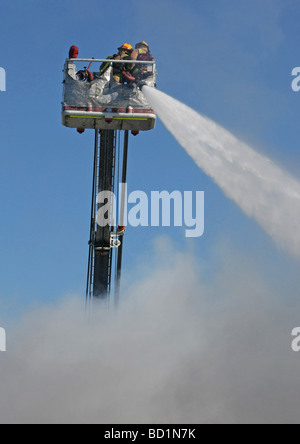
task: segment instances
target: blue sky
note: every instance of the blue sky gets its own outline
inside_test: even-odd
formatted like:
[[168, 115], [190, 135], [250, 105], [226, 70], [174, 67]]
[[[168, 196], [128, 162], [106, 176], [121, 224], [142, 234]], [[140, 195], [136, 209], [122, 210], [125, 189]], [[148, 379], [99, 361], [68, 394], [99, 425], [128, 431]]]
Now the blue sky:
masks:
[[[0, 116], [1, 244], [0, 265], [1, 269], [0, 296], [3, 316], [37, 303], [55, 301], [70, 293], [83, 294], [87, 262], [93, 145], [93, 131], [80, 136], [74, 131], [63, 127], [60, 122], [60, 108], [62, 89], [62, 68], [70, 46], [76, 43], [82, 57], [103, 57], [113, 53], [120, 43], [147, 40], [157, 61], [159, 88], [219, 123], [256, 149], [275, 160], [299, 178], [300, 153], [298, 147], [300, 138], [299, 105], [300, 94], [291, 90], [291, 69], [300, 65], [298, 27], [300, 16], [300, 6], [298, 0], [217, 0], [213, 2], [197, 0], [155, 0], [151, 2], [85, 0], [60, 1], [17, 0], [13, 2], [1, 0], [0, 7], [0, 64], [7, 72], [7, 92], [0, 92]], [[218, 266], [219, 244], [227, 242], [264, 270], [274, 286], [281, 285], [284, 292], [284, 280], [294, 281], [295, 297], [298, 287], [297, 262], [279, 252], [269, 239], [253, 221], [246, 218], [232, 202], [225, 198], [216, 185], [202, 173], [159, 121], [156, 129], [130, 140], [128, 180], [130, 190], [204, 190], [206, 198], [205, 234], [202, 238], [186, 240], [181, 229], [158, 229], [144, 228], [127, 230], [124, 260], [125, 272], [132, 273], [147, 250], [150, 262], [153, 240], [162, 233], [171, 237], [179, 249], [192, 249], [211, 275]]]

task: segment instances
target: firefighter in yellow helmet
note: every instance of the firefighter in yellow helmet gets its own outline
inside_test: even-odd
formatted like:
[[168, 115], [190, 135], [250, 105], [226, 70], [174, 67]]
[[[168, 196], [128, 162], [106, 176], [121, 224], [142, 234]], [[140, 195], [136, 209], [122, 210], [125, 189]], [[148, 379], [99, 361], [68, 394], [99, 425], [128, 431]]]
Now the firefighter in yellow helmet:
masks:
[[[112, 60], [130, 60], [133, 49], [131, 45], [127, 43], [124, 43], [123, 45], [118, 48], [118, 53], [107, 57], [107, 59]], [[120, 83], [124, 83], [124, 79], [122, 73], [125, 69], [126, 72], [126, 64], [116, 63], [117, 64], [113, 64], [113, 77], [116, 82]], [[110, 63], [108, 62], [103, 62], [100, 68], [99, 76], [103, 75], [109, 67]]]
[[[154, 58], [150, 52], [149, 46], [145, 41], [141, 41], [135, 45], [135, 49], [131, 52], [131, 56], [130, 56], [132, 60], [143, 61], [154, 61]], [[136, 82], [146, 78], [151, 74], [148, 73], [147, 64], [143, 65], [144, 64], [136, 64], [131, 66], [131, 75], [135, 78]]]
[[133, 60], [137, 60], [139, 55], [143, 54], [147, 54], [150, 53], [149, 46], [145, 41], [141, 41], [135, 45], [135, 49], [132, 51], [131, 55], [131, 59]]

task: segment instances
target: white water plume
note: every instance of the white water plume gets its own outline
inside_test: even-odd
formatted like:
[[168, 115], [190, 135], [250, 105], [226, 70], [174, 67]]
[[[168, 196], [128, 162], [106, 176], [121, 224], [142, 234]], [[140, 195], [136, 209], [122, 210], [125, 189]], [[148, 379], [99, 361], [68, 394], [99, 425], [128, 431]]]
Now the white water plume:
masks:
[[273, 239], [278, 245], [296, 256], [300, 256], [300, 230], [299, 226], [300, 214], [300, 183], [265, 156], [259, 154], [250, 147], [235, 137], [229, 132], [211, 120], [201, 115], [184, 104], [162, 92], [152, 88], [144, 87], [143, 92], [159, 117], [168, 129], [201, 169], [219, 185], [227, 197], [231, 198], [249, 216], [254, 218]]

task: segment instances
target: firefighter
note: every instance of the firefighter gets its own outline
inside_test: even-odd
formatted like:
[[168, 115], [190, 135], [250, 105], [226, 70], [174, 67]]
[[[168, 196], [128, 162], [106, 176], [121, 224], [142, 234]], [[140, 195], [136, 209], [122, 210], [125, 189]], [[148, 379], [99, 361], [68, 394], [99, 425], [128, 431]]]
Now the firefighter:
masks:
[[[154, 61], [154, 57], [152, 55], [150, 51], [149, 46], [145, 41], [141, 41], [135, 45], [135, 49], [133, 50], [131, 54], [131, 58], [132, 60], [143, 61]], [[146, 65], [140, 64], [136, 64], [131, 66], [131, 74], [135, 79], [137, 81], [143, 80], [152, 74], [152, 72], [148, 71], [148, 66], [150, 65], [144, 64]]]
[[[118, 49], [118, 53], [107, 57], [107, 59], [112, 60], [130, 60], [133, 49], [131, 45], [127, 43], [125, 43], [120, 47]], [[123, 82], [127, 80], [124, 78], [122, 73], [127, 71], [127, 69], [126, 64], [116, 63], [117, 64], [113, 64], [113, 76], [114, 80], [118, 83], [125, 83]], [[101, 76], [106, 72], [110, 65], [110, 62], [103, 62], [101, 66], [100, 67], [100, 71], [98, 75], [99, 76]]]

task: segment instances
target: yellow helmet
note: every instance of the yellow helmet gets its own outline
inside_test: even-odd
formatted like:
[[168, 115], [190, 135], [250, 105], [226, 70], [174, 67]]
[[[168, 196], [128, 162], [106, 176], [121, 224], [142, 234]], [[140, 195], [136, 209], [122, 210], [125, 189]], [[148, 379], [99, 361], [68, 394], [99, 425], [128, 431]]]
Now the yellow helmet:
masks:
[[136, 49], [140, 48], [142, 46], [146, 46], [148, 49], [149, 51], [149, 45], [144, 41], [140, 41], [142, 42], [137, 43], [135, 46]]
[[128, 44], [129, 43], [125, 43], [120, 47], [117, 49], [119, 50], [132, 51], [133, 49], [132, 45]]

